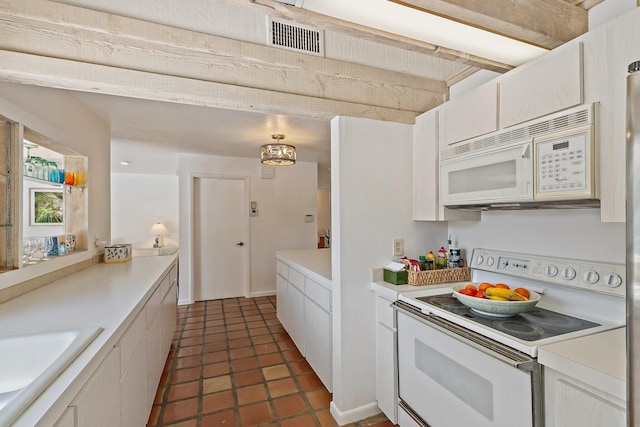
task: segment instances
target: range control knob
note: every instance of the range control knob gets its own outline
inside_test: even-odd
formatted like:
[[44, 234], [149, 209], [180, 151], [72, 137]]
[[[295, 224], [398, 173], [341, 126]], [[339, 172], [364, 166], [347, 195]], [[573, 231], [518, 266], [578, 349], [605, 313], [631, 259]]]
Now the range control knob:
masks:
[[563, 269], [562, 273], [562, 277], [566, 280], [571, 280], [575, 278], [576, 276], [576, 270], [571, 267], [567, 267]]
[[495, 259], [492, 257], [488, 257], [486, 261], [487, 266], [491, 266], [495, 263]]
[[547, 277], [555, 277], [558, 273], [558, 269], [555, 265], [551, 264], [549, 264], [544, 268], [544, 272]]
[[622, 283], [622, 279], [618, 274], [614, 273], [609, 273], [605, 275], [604, 279], [604, 283], [607, 287], [614, 288], [620, 286]]
[[599, 279], [599, 275], [596, 271], [590, 270], [583, 274], [583, 279], [585, 283], [589, 284], [593, 284], [597, 283]]
[[482, 255], [478, 255], [476, 258], [476, 263], [481, 265], [484, 261], [484, 257]]

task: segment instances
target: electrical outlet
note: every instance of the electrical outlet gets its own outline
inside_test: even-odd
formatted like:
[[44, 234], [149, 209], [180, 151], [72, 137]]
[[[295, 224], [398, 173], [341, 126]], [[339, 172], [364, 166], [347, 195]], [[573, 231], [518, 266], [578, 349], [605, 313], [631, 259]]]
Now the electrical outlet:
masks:
[[403, 256], [404, 254], [404, 243], [403, 239], [399, 238], [395, 239], [393, 239], [393, 256]]

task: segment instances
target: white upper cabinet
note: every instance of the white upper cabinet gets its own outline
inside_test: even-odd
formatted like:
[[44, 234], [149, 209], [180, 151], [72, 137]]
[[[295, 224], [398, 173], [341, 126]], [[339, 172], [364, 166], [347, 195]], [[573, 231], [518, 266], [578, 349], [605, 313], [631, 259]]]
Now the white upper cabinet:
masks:
[[500, 78], [500, 106], [499, 110], [500, 122], [500, 128], [504, 128], [562, 110], [583, 103], [583, 95], [582, 48], [581, 43], [574, 42], [560, 47], [544, 55], [540, 58], [511, 71]]
[[498, 130], [497, 114], [498, 110], [498, 85], [494, 80], [480, 86], [462, 95], [443, 104], [439, 109], [439, 138], [441, 149], [451, 144]]

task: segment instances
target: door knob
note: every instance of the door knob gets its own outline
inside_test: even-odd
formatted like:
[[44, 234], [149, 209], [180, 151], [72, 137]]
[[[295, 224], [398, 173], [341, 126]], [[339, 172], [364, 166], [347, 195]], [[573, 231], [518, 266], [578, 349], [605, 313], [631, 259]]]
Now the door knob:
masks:
[[240, 242], [235, 245], [239, 246], [244, 246], [244, 243], [242, 242]]

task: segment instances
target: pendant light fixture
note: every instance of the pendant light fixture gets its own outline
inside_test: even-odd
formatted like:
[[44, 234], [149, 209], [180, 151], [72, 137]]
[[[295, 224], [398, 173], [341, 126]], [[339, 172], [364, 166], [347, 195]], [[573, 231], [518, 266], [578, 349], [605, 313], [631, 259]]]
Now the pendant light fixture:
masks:
[[270, 166], [282, 166], [293, 165], [296, 161], [296, 154], [295, 147], [291, 145], [280, 143], [280, 141], [286, 137], [282, 134], [274, 134], [270, 136], [277, 142], [261, 146], [261, 163]]

